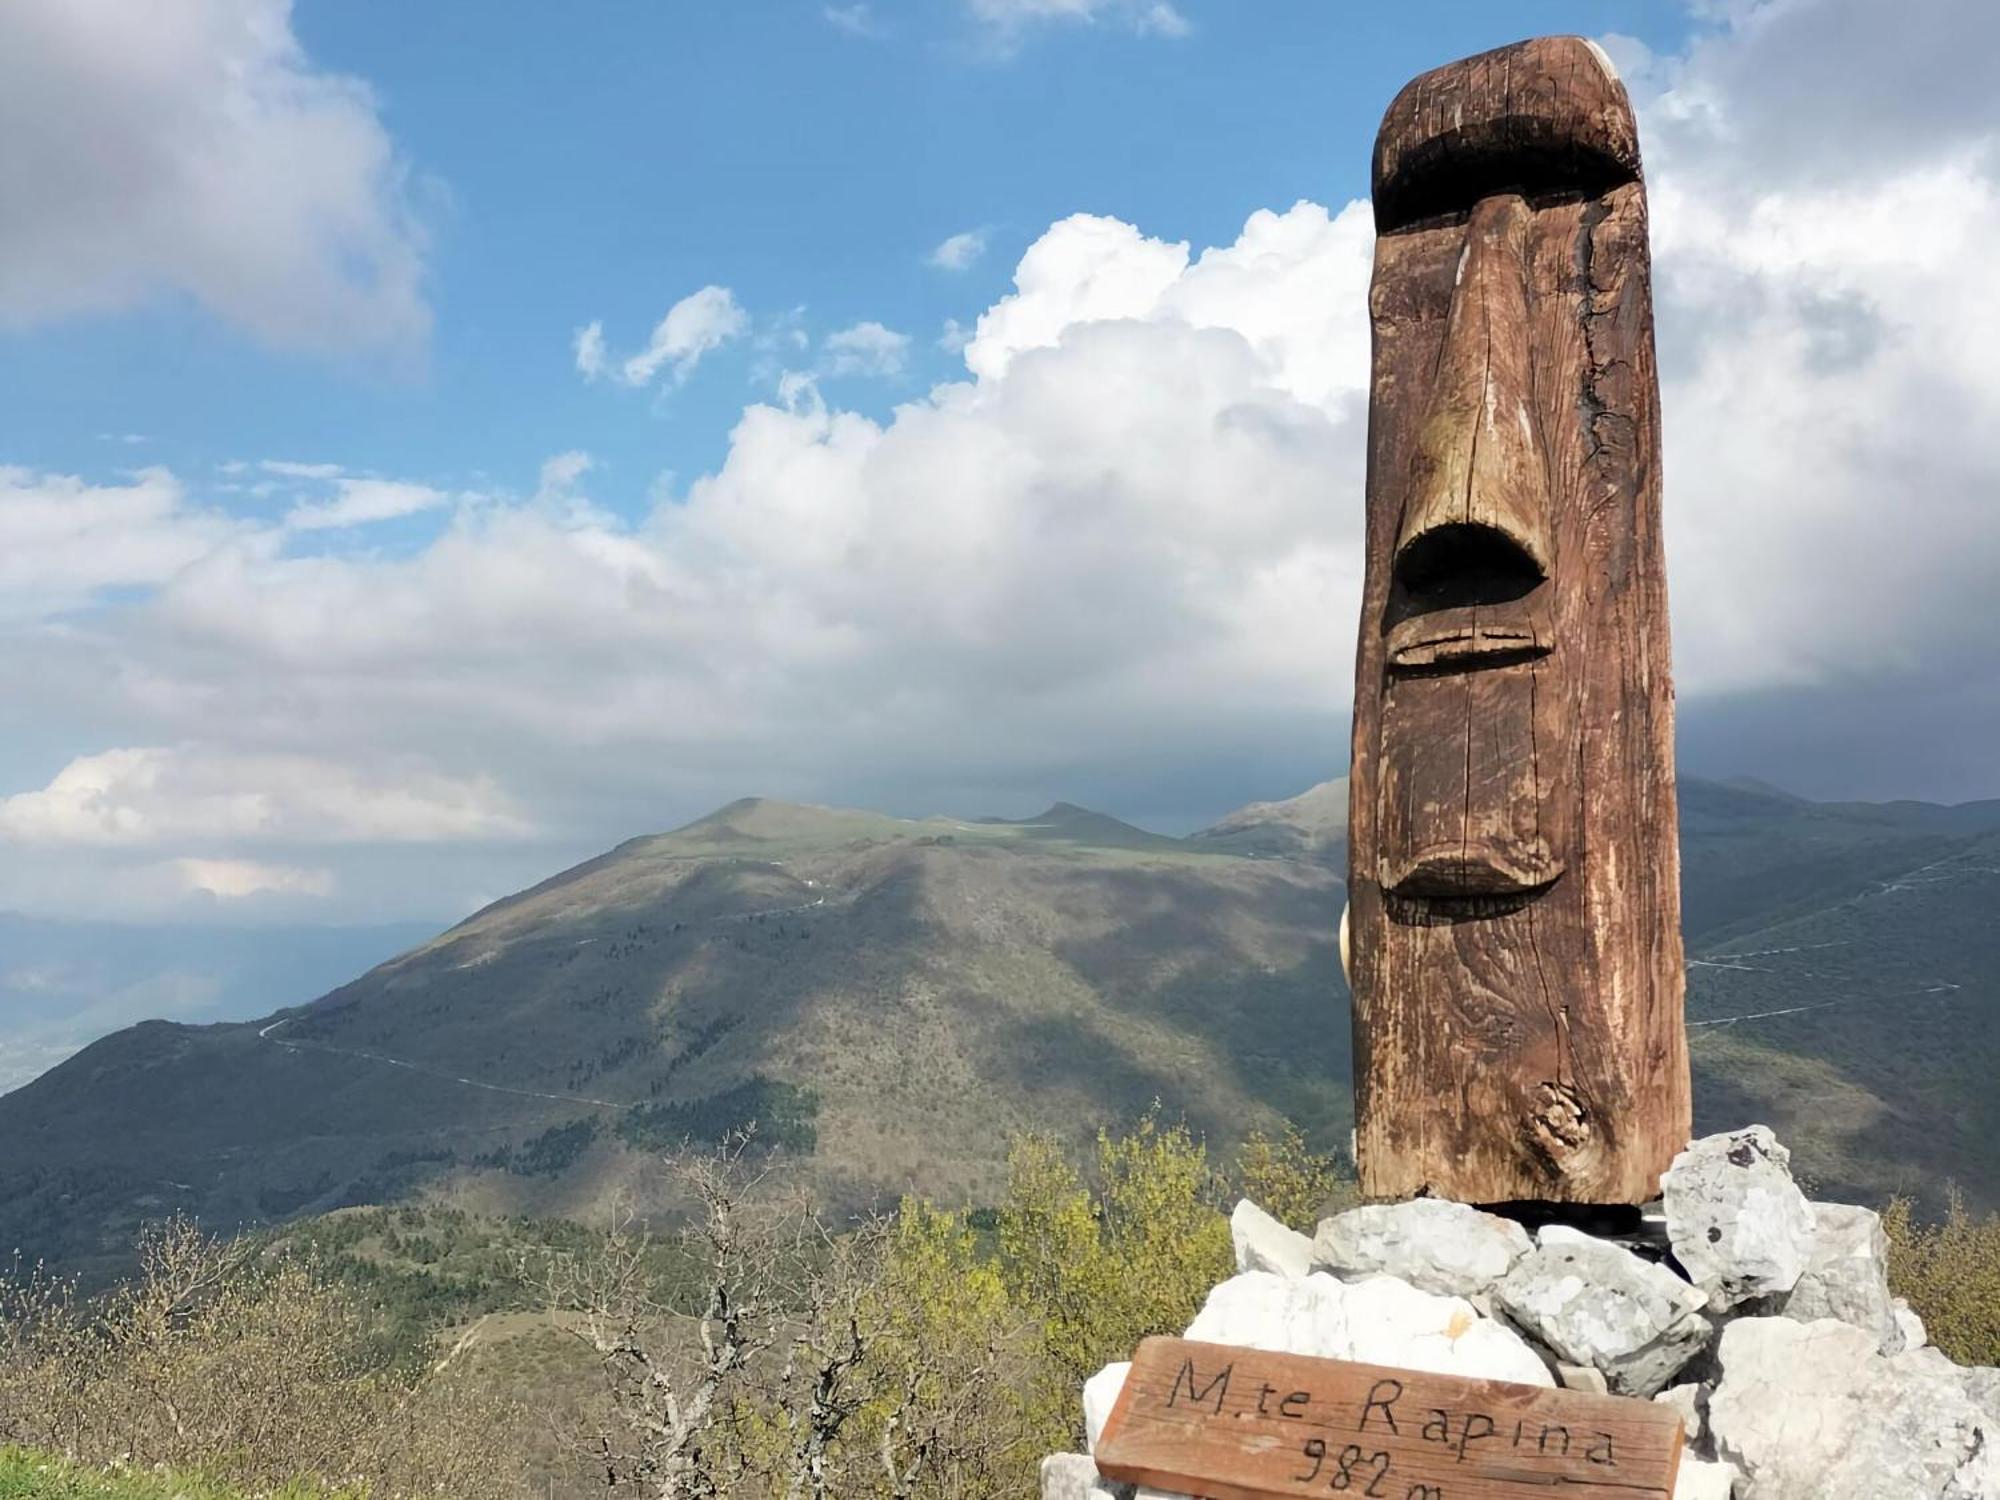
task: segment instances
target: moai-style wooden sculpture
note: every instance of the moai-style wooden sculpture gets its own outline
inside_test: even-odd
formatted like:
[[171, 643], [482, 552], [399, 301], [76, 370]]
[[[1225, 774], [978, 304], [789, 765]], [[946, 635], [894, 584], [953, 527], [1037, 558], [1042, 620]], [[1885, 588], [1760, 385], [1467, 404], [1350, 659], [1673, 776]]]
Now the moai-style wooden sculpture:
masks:
[[1374, 151], [1373, 361], [1366, 501], [1366, 575], [1358, 651], [1352, 755], [1349, 907], [1360, 1185], [1369, 1196], [1436, 1195], [1473, 1203], [1537, 1200], [1611, 1205], [1645, 1202], [1690, 1132], [1668, 639], [1646, 205], [1633, 115], [1623, 85], [1592, 43], [1564, 37], [1527, 40], [1419, 76], [1388, 107]]

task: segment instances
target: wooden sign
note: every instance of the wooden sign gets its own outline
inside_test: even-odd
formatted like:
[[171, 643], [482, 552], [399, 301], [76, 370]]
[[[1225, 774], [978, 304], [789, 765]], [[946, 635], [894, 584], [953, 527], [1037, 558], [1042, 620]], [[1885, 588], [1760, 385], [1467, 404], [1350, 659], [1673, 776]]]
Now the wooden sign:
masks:
[[1684, 1436], [1678, 1414], [1653, 1402], [1246, 1349], [1173, 1338], [1144, 1340], [1095, 1450], [1096, 1466], [1107, 1477], [1212, 1500], [1260, 1500], [1333, 1494], [1377, 1500], [1522, 1500], [1559, 1495], [1565, 1500], [1671, 1500]]

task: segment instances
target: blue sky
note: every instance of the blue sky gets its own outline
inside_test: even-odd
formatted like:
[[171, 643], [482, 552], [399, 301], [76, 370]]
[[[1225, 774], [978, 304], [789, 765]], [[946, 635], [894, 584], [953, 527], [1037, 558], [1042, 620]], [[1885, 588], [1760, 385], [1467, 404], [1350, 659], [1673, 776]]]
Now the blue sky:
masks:
[[[828, 397], [876, 414], [962, 369], [936, 342], [948, 318], [968, 324], [1006, 289], [1016, 259], [1052, 222], [1077, 211], [1114, 216], [1167, 239], [1227, 244], [1254, 209], [1366, 196], [1367, 146], [1383, 105], [1403, 80], [1437, 61], [1542, 31], [1625, 32], [1669, 51], [1688, 28], [1685, 15], [1662, 4], [1183, 3], [1189, 36], [1140, 35], [1118, 19], [1028, 22], [1010, 34], [949, 3], [871, 4], [857, 34], [814, 3], [630, 3], [593, 5], [305, 3], [293, 11], [293, 30], [317, 69], [365, 81], [411, 178], [409, 199], [424, 228], [432, 334], [423, 345], [328, 358], [268, 347], [170, 294], [112, 315], [60, 320], [9, 336], [0, 387], [11, 436], [5, 461], [92, 475], [143, 459], [196, 475], [235, 458], [334, 462], [454, 488], [480, 482], [528, 490], [549, 453], [582, 448], [601, 464], [600, 503], [636, 513], [662, 469], [687, 477], [716, 465], [743, 404], [770, 392], [769, 358], [744, 341], [704, 362], [700, 377], [668, 396], [580, 384], [570, 356], [575, 329], [600, 319], [615, 347], [637, 345], [671, 303], [707, 284], [725, 285], [766, 331], [789, 319], [816, 336], [871, 320], [912, 337], [907, 370], [895, 378], [828, 379]], [[983, 232], [986, 252], [961, 272], [937, 270], [925, 258], [950, 235]]]
[[1812, 796], [1999, 796], [2000, 643], [1989, 595], [2000, 561], [2000, 289], [1970, 274], [2000, 237], [2000, 103], [1986, 78], [2000, 13], [1980, 0], [1400, 5], [1241, 0], [930, 0], [924, 4], [399, 5], [321, 0], [20, 0], [0, 13], [0, 910], [120, 920], [446, 921], [615, 842], [751, 793], [918, 812], [1025, 814], [1061, 797], [1176, 830], [1343, 770], [1359, 577], [1371, 139], [1385, 101], [1415, 72], [1524, 34], [1574, 30], [1601, 40], [1632, 92], [1648, 167], [1664, 414], [1667, 536], [1684, 770], [1758, 775]]

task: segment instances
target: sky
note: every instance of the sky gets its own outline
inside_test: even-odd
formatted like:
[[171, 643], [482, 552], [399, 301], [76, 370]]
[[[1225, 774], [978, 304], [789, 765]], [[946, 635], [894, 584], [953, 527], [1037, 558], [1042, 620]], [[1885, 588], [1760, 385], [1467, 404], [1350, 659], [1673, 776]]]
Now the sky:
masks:
[[1175, 832], [1343, 771], [1360, 575], [1371, 139], [1386, 101], [1415, 72], [1531, 33], [1580, 32], [1606, 47], [1638, 108], [1652, 209], [1669, 567], [1684, 772], [1755, 775], [1812, 797], [2000, 797], [2000, 362], [1995, 56], [2000, 11], [1981, 0], [1749, 0], [1365, 4], [1355, 0], [656, 0], [571, 7], [373, 0], [18, 0], [0, 9], [0, 881], [0, 910], [116, 921], [446, 922], [604, 847], [752, 794], [920, 813], [1025, 815], [1060, 797]]

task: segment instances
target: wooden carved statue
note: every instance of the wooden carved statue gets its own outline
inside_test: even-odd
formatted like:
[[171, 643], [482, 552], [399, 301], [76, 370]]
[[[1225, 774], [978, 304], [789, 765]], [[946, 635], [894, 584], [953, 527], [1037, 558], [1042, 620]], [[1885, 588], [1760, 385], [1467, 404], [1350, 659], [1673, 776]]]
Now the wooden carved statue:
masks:
[[1361, 1188], [1370, 1195], [1620, 1204], [1645, 1202], [1690, 1132], [1669, 662], [1646, 204], [1633, 112], [1604, 54], [1582, 38], [1531, 39], [1417, 77], [1389, 105], [1374, 150], [1373, 366], [1366, 493], [1366, 573], [1358, 654], [1352, 753], [1349, 910]]

